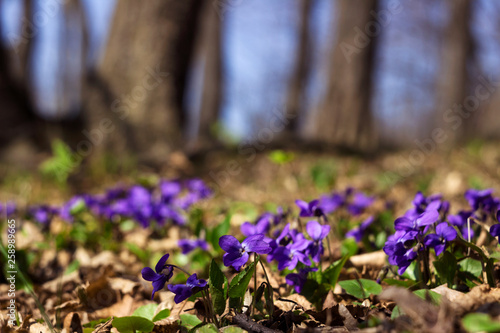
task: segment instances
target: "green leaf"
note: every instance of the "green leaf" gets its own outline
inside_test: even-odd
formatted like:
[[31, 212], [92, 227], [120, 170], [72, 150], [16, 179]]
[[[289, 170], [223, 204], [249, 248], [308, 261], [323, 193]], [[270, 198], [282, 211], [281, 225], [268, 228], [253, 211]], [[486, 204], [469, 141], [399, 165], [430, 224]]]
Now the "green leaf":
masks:
[[143, 264], [147, 265], [151, 257], [149, 252], [148, 251], [141, 248], [137, 245], [133, 243], [125, 243], [126, 248], [140, 260]]
[[113, 327], [114, 327], [121, 333], [135, 333], [136, 331], [143, 332], [150, 332], [154, 329], [154, 324], [152, 321], [142, 317], [130, 316], [126, 317], [115, 318], [112, 323]]
[[368, 297], [373, 294], [378, 295], [382, 291], [382, 287], [376, 282], [372, 280], [364, 279], [360, 279], [358, 280], [347, 280], [338, 282], [341, 287], [349, 294], [359, 299], [364, 299]]
[[142, 317], [147, 319], [152, 320], [154, 316], [154, 314], [158, 306], [159, 305], [155, 303], [151, 303], [142, 306], [138, 308], [133, 312], [132, 316]]
[[457, 269], [457, 261], [454, 255], [447, 251], [442, 254], [439, 259], [433, 262], [435, 268], [438, 275], [442, 282], [446, 282], [449, 288], [452, 288]]
[[120, 224], [119, 227], [122, 232], [125, 232], [133, 230], [137, 225], [134, 221], [130, 219], [125, 219], [127, 220], [123, 220]]
[[411, 280], [400, 280], [388, 278], [387, 278], [383, 280], [383, 282], [390, 286], [396, 286], [406, 288], [412, 288], [412, 287], [417, 285], [419, 282]]
[[81, 325], [85, 328], [89, 328], [93, 329], [99, 324], [101, 324], [106, 322], [111, 319], [110, 318], [109, 316], [108, 318], [100, 319], [92, 321], [91, 321], [88, 323]]
[[181, 322], [181, 326], [182, 326], [188, 329], [191, 329], [196, 326], [202, 323], [202, 321], [198, 319], [195, 315], [187, 314], [181, 314], [180, 316]]
[[64, 273], [64, 275], [67, 275], [77, 270], [80, 266], [80, 264], [78, 260], [74, 260], [69, 264]]
[[402, 277], [413, 280], [413, 281], [417, 281], [419, 280], [418, 275], [419, 277], [419, 270], [417, 266], [417, 261], [413, 261], [403, 274]]
[[404, 313], [397, 304], [393, 309], [391, 315], [391, 320], [393, 320], [404, 314]]
[[488, 314], [482, 313], [470, 313], [465, 316], [462, 320], [463, 325], [467, 331], [472, 332], [500, 332], [500, 322], [493, 320]]
[[500, 260], [500, 251], [496, 251], [498, 252], [494, 252], [490, 254], [490, 258], [494, 258], [496, 260]]
[[294, 154], [291, 152], [286, 152], [282, 150], [274, 150], [269, 153], [269, 159], [274, 163], [280, 165], [282, 165], [292, 161], [294, 158]]
[[333, 263], [327, 268], [325, 270], [322, 275], [322, 282], [326, 282], [328, 283], [333, 287], [335, 286], [337, 282], [340, 275], [340, 273], [343, 267], [349, 258], [348, 256], [344, 256], [342, 259], [338, 260]]
[[70, 214], [72, 215], [76, 215], [82, 212], [86, 209], [86, 204], [83, 198], [78, 198], [73, 204], [70, 209]]
[[218, 290], [223, 291], [223, 285], [225, 281], [225, 277], [219, 266], [214, 259], [212, 259], [209, 270], [209, 284]]
[[481, 275], [482, 271], [482, 265], [480, 261], [471, 258], [467, 258], [459, 262], [460, 271], [464, 272], [469, 273], [475, 277], [479, 277]]
[[344, 240], [341, 245], [341, 252], [342, 256], [351, 256], [355, 255], [358, 251], [359, 247], [358, 247], [357, 243], [354, 238], [348, 238]]
[[335, 164], [322, 162], [315, 165], [310, 169], [310, 175], [313, 182], [315, 186], [319, 189], [325, 190], [332, 187], [334, 185], [336, 177], [336, 169]]
[[234, 326], [228, 326], [224, 328], [221, 328], [221, 332], [226, 333], [242, 333], [247, 332], [242, 329], [238, 327]]
[[436, 305], [439, 305], [441, 300], [441, 295], [433, 291], [426, 289], [422, 289], [412, 292], [419, 297], [424, 300], [428, 300], [428, 296], [432, 302], [433, 303]]
[[244, 296], [254, 272], [255, 262], [252, 262], [249, 266], [233, 278], [229, 285], [228, 292], [228, 296], [232, 298], [240, 298]]
[[195, 332], [204, 333], [218, 333], [218, 329], [216, 328], [214, 324], [209, 323], [195, 330]]
[[222, 272], [219, 267], [215, 260], [212, 260], [209, 271], [209, 286], [213, 304], [216, 314], [221, 315], [225, 310], [226, 306], [227, 292], [224, 288], [224, 282], [227, 286], [227, 279]]
[[154, 322], [167, 318], [170, 316], [170, 310], [168, 309], [163, 309], [156, 314], [152, 320]]
[[230, 228], [231, 214], [227, 214], [223, 222], [219, 224], [209, 232], [207, 236], [207, 240], [209, 240], [212, 245], [213, 249], [220, 253], [221, 249], [219, 245], [219, 238], [222, 236], [226, 235], [229, 231]]

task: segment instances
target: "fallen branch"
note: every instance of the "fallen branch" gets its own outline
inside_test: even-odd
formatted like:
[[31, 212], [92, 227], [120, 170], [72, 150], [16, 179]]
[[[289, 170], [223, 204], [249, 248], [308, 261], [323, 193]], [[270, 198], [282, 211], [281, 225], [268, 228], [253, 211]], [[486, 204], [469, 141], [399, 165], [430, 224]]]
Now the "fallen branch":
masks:
[[263, 325], [252, 320], [246, 315], [242, 314], [235, 314], [232, 318], [232, 323], [249, 332], [262, 333], [271, 333], [282, 332], [280, 331], [271, 329], [264, 326]]

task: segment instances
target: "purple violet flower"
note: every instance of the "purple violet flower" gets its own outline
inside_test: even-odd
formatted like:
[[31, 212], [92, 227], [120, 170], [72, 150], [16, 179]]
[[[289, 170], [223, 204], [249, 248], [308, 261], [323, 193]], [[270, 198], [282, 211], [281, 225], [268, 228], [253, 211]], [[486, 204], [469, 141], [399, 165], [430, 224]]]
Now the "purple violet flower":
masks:
[[286, 283], [289, 285], [294, 286], [294, 288], [297, 293], [301, 293], [303, 286], [307, 280], [307, 276], [309, 272], [317, 271], [319, 269], [316, 267], [312, 268], [310, 267], [306, 267], [308, 268], [303, 268], [299, 269], [299, 273], [291, 273], [286, 276]]
[[417, 240], [419, 233], [418, 231], [411, 231], [397, 230], [394, 235], [389, 236], [387, 241], [383, 249], [388, 256], [388, 260], [391, 265], [398, 265], [398, 274], [403, 274], [406, 269], [417, 256], [417, 254], [414, 250], [413, 247]]
[[168, 285], [168, 289], [175, 294], [174, 301], [176, 304], [180, 303], [207, 286], [207, 281], [203, 279], [197, 279], [197, 273], [193, 274], [187, 279], [186, 284]]
[[311, 266], [311, 261], [305, 253], [305, 251], [312, 242], [306, 239], [302, 234], [297, 234], [296, 238], [293, 243], [291, 243], [286, 246], [280, 246], [276, 248], [273, 252], [273, 258], [278, 261], [278, 269], [281, 270], [287, 268], [292, 271], [297, 265], [299, 261], [307, 266]]
[[[450, 224], [458, 227], [461, 232], [463, 238], [467, 240], [468, 238], [469, 240], [469, 231], [468, 224], [467, 222], [468, 218], [472, 216], [473, 212], [469, 211], [460, 211], [458, 214], [454, 215], [448, 215], [448, 220]], [[474, 231], [471, 226], [470, 232], [470, 239], [475, 236], [474, 235]], [[474, 225], [475, 224], [473, 220], [471, 220], [470, 225]]]
[[436, 210], [432, 210], [430, 211], [426, 211], [418, 216], [414, 220], [406, 217], [401, 217], [395, 220], [394, 225], [395, 229], [398, 230], [410, 231], [411, 230], [418, 230], [422, 227], [425, 227], [434, 223], [439, 220], [439, 212]]
[[273, 217], [272, 214], [265, 214], [259, 218], [255, 224], [249, 223], [251, 222], [246, 222], [241, 225], [240, 229], [243, 234], [244, 235], [248, 237], [257, 234], [266, 234], [269, 230], [271, 226], [271, 221]]
[[[498, 237], [499, 243], [500, 241], [500, 223], [498, 223], [490, 227], [490, 234], [494, 237]], [[500, 210], [498, 210], [496, 214], [497, 220], [499, 222], [500, 222]]]
[[345, 236], [347, 238], [351, 237], [355, 238], [356, 242], [360, 242], [364, 236], [365, 232], [374, 221], [375, 220], [373, 216], [370, 216], [362, 222], [359, 226], [347, 232]]
[[33, 207], [30, 209], [30, 213], [34, 220], [39, 223], [42, 224], [46, 225], [50, 224], [51, 221], [53, 217], [58, 211], [56, 208], [51, 207], [47, 205], [40, 205], [42, 206]]
[[178, 244], [181, 249], [183, 254], [187, 254], [196, 249], [199, 248], [205, 251], [209, 250], [208, 249], [208, 245], [206, 241], [201, 239], [192, 240], [188, 239], [179, 239]]
[[325, 214], [329, 214], [335, 211], [339, 208], [343, 206], [346, 200], [344, 196], [338, 193], [334, 193], [331, 195], [324, 195], [320, 198], [320, 202], [319, 205]]
[[492, 194], [494, 190], [492, 189], [480, 190], [470, 189], [465, 192], [465, 197], [474, 211], [481, 209], [486, 210], [484, 211], [490, 212], [497, 209], [498, 205], [498, 199], [494, 198]]
[[232, 266], [239, 271], [242, 266], [246, 264], [249, 258], [249, 253], [268, 254], [272, 250], [269, 244], [264, 241], [264, 234], [257, 234], [246, 238], [241, 244], [234, 236], [228, 235], [220, 237], [219, 242], [220, 247], [226, 252], [223, 257], [223, 262], [226, 267]]
[[170, 254], [166, 254], [161, 257], [155, 267], [155, 272], [152, 268], [148, 267], [143, 268], [141, 272], [143, 279], [152, 282], [153, 288], [151, 299], [153, 299], [156, 292], [164, 288], [165, 283], [168, 282], [173, 275], [173, 266], [165, 264]]
[[424, 240], [424, 244], [425, 246], [434, 248], [437, 257], [446, 249], [447, 242], [453, 241], [457, 237], [457, 233], [455, 229], [447, 224], [448, 223], [444, 222], [436, 225], [436, 233], [427, 235]]
[[17, 209], [15, 202], [9, 201], [4, 204], [0, 204], [0, 215], [5, 216], [2, 214], [5, 214], [7, 218], [11, 217], [12, 216], [16, 213]]
[[300, 208], [300, 212], [299, 216], [302, 217], [317, 217], [324, 216], [325, 218], [325, 215], [321, 208], [319, 204], [319, 200], [312, 200], [312, 201], [308, 203], [305, 201], [300, 200], [296, 200], [295, 202], [298, 207]]
[[353, 216], [359, 215], [364, 212], [367, 207], [368, 207], [373, 203], [375, 199], [373, 197], [367, 196], [361, 192], [357, 192], [354, 196], [351, 203], [348, 205], [347, 209], [351, 215], [355, 215]]
[[313, 241], [310, 244], [308, 249], [309, 253], [312, 257], [314, 262], [319, 263], [320, 259], [320, 256], [324, 253], [324, 249], [322, 241], [327, 236], [330, 231], [330, 225], [322, 225], [314, 220], [308, 222], [306, 226], [306, 230], [309, 235]]

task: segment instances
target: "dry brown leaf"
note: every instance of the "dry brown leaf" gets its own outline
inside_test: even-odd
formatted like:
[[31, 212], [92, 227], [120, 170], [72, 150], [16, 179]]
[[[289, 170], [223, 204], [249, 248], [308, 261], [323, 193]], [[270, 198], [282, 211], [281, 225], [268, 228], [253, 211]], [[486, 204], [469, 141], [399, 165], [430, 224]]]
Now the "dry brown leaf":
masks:
[[89, 313], [89, 319], [92, 320], [109, 317], [113, 316], [118, 317], [128, 316], [132, 314], [134, 308], [137, 308], [138, 306], [137, 302], [134, 301], [133, 297], [129, 295], [125, 295], [121, 301], [114, 304], [109, 307], [96, 310], [92, 313]]
[[63, 329], [62, 333], [83, 333], [83, 330], [80, 318], [78, 314], [74, 312], [72, 312], [67, 315], [64, 320], [63, 325]]
[[378, 298], [382, 299], [395, 301], [397, 304], [406, 315], [412, 319], [413, 323], [413, 328], [421, 332], [430, 332], [434, 333], [449, 332], [454, 332], [454, 329], [456, 321], [454, 317], [453, 310], [447, 298], [443, 298], [440, 307], [434, 305], [421, 299], [410, 291], [404, 288], [390, 287], [382, 291]]
[[304, 310], [304, 311], [311, 310], [312, 306], [310, 302], [303, 296], [299, 294], [293, 294], [291, 295], [286, 297], [282, 297], [274, 303], [276, 308], [277, 308], [283, 311], [283, 312], [296, 310], [298, 306]]
[[38, 323], [34, 323], [29, 326], [29, 332], [32, 333], [51, 333], [50, 329], [46, 324]]
[[354, 266], [359, 267], [366, 266], [377, 267], [381, 267], [385, 265], [386, 265], [386, 260], [387, 256], [383, 250], [379, 250], [381, 251], [377, 251], [353, 256], [349, 259]]
[[134, 294], [134, 290], [135, 292], [140, 286], [140, 284], [136, 282], [127, 279], [116, 277], [112, 278], [108, 278], [108, 280], [109, 284], [112, 289], [120, 291], [123, 294]]
[[323, 309], [330, 308], [335, 306], [338, 304], [333, 293], [333, 291], [329, 291], [331, 292], [328, 292], [327, 296], [323, 304]]
[[470, 292], [461, 295], [457, 297], [453, 305], [455, 310], [460, 317], [466, 313], [471, 312], [477, 310], [481, 306], [490, 303], [496, 303], [500, 302], [500, 288], [492, 288], [487, 285], [483, 285], [472, 288]]
[[434, 288], [430, 290], [433, 291], [441, 295], [446, 297], [449, 301], [453, 303], [454, 302], [458, 299], [462, 297], [463, 293], [452, 289], [448, 288], [446, 284]]
[[74, 283], [77, 285], [82, 283], [81, 279], [80, 279], [78, 271], [74, 271], [73, 273], [67, 274], [45, 283], [42, 286], [42, 290], [47, 291], [51, 293], [56, 294], [59, 290], [63, 289], [64, 286], [69, 283]]

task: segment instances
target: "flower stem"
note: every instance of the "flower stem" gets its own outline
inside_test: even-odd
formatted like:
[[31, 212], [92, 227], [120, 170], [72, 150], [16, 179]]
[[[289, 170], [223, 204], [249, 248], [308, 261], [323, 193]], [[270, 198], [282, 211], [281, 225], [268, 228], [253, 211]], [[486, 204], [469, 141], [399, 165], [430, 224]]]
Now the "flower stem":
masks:
[[184, 269], [178, 266], [170, 264], [169, 264], [165, 266], [170, 266], [174, 268], [178, 269], [184, 273], [189, 276], [191, 276], [191, 274]]
[[208, 310], [209, 314], [211, 317], [214, 324], [215, 324], [218, 330], [220, 328], [220, 324], [216, 316], [214, 311], [212, 302], [209, 294], [206, 289], [202, 291], [202, 293], [208, 306]]
[[269, 311], [269, 315], [271, 319], [274, 311], [274, 309], [273, 290], [268, 277], [267, 272], [264, 265], [260, 259], [261, 268], [262, 266], [267, 283], [268, 287], [269, 300], [270, 302]]
[[255, 311], [257, 300], [256, 301], [257, 290], [257, 261], [258, 261], [256, 252], [255, 254], [254, 252], [254, 289], [253, 304], [251, 313], [253, 317], [254, 313], [255, 315]]

